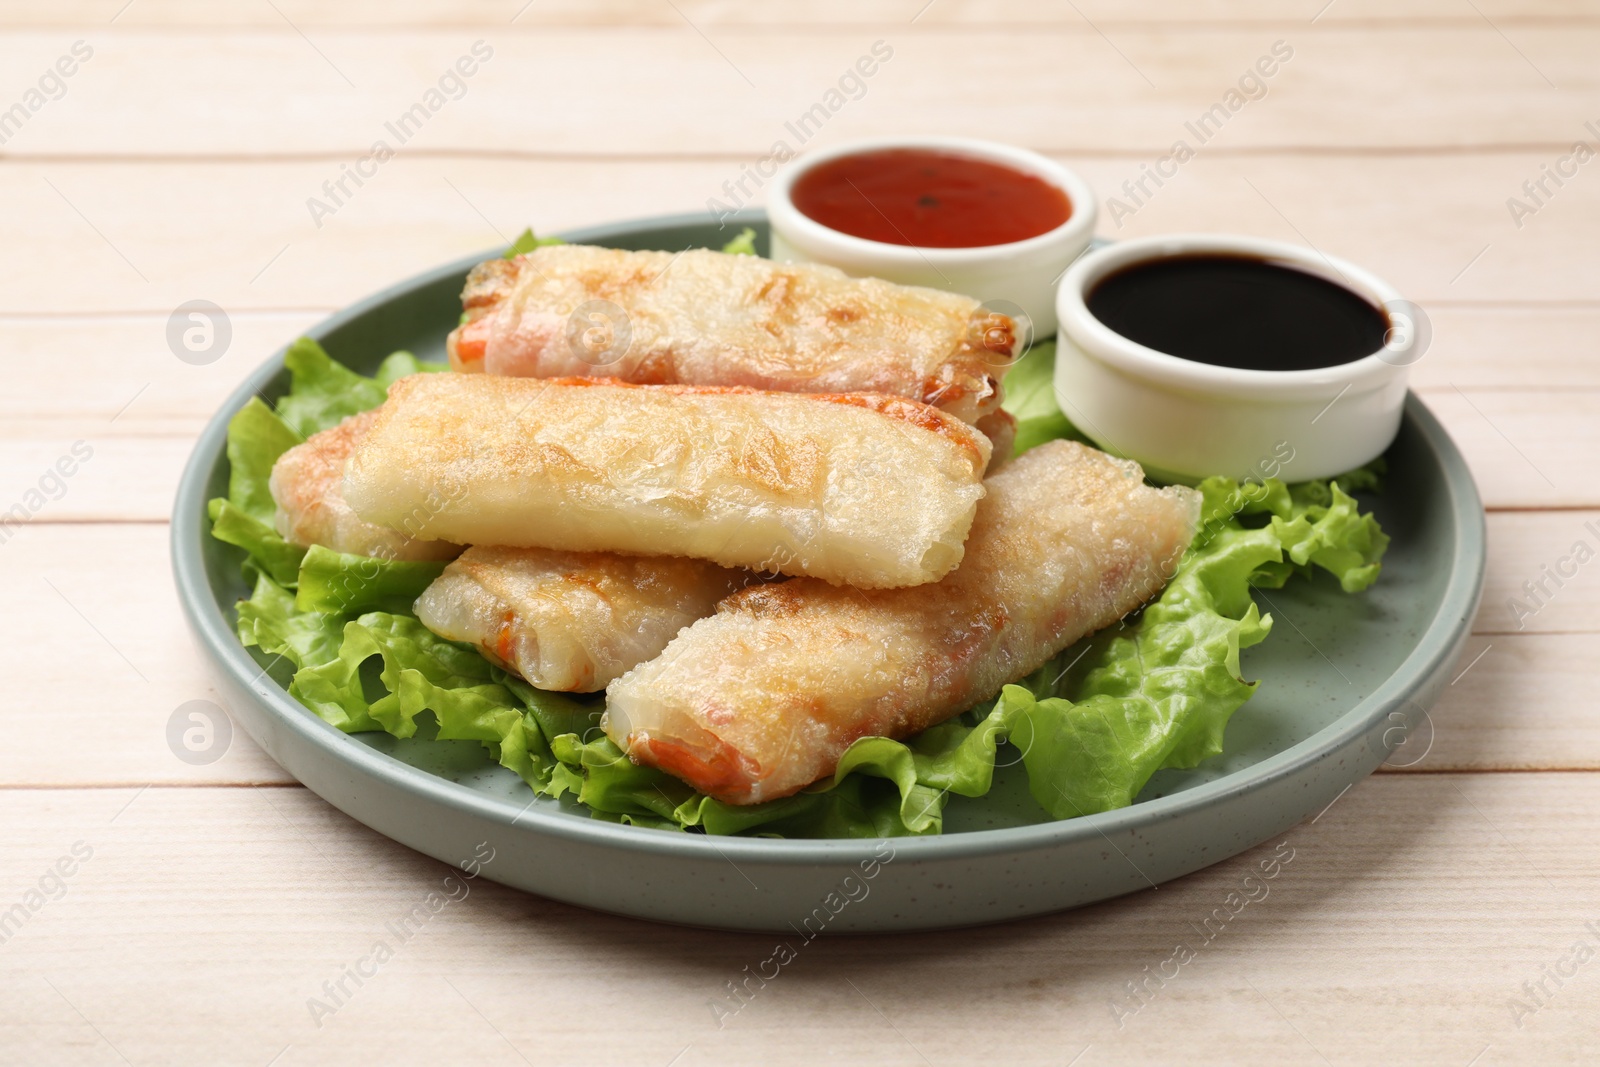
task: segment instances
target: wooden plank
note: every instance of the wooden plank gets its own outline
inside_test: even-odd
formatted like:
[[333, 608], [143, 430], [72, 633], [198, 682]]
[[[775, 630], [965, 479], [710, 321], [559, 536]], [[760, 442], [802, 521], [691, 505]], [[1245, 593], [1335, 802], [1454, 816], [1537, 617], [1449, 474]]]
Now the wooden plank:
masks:
[[[335, 308], [447, 261], [501, 247], [531, 222], [543, 232], [667, 211], [701, 210], [732, 168], [726, 163], [639, 166], [545, 165], [399, 156], [319, 229], [305, 204], [338, 169], [338, 162], [252, 164], [0, 165], [0, 195], [15, 196], [17, 238], [0, 249], [0, 313], [135, 311], [168, 313], [189, 299], [206, 298], [232, 313], [255, 308]], [[42, 275], [69, 269], [78, 282], [66, 287]], [[164, 348], [164, 324], [151, 338]]]
[[0, 418], [13, 425], [25, 419], [79, 421], [98, 432], [193, 435], [251, 371], [270, 355], [328, 314], [324, 310], [249, 312], [227, 317], [231, 338], [226, 349], [209, 362], [198, 365], [180, 360], [167, 341], [168, 315], [138, 314], [98, 316], [90, 318], [30, 316], [0, 319], [0, 351], [24, 354], [7, 367], [14, 387], [0, 396]]
[[[1447, 0], [1407, 0], [1397, 3], [1351, 0], [1327, 6], [1326, 0], [1297, 0], [1289, 5], [1273, 0], [1150, 0], [1135, 5], [1114, 0], [1087, 0], [1072, 6], [1041, 5], [1024, 0], [824, 0], [780, 3], [740, 3], [727, 0], [682, 0], [671, 7], [648, 0], [415, 0], [402, 3], [356, 0], [331, 6], [310, 0], [283, 0], [275, 5], [283, 14], [251, 5], [217, 5], [198, 0], [142, 0], [130, 7], [125, 0], [73, 0], [43, 8], [26, 5], [0, 14], [0, 28], [104, 27], [115, 17], [117, 26], [181, 28], [250, 27], [281, 30], [287, 20], [302, 28], [351, 27], [497, 27], [596, 26], [717, 27], [740, 26], [831, 27], [871, 25], [903, 26], [913, 21], [921, 28], [955, 27], [987, 31], [1088, 29], [1151, 25], [1214, 26], [1249, 24], [1304, 26], [1314, 18], [1319, 25], [1431, 23], [1483, 26], [1484, 18]], [[1596, 15], [1593, 5], [1579, 0], [1486, 0], [1476, 6], [1497, 26], [1515, 26], [1553, 21], [1592, 21]]]
[[1426, 402], [1447, 428], [1472, 469], [1487, 508], [1591, 507], [1600, 502], [1600, 473], [1589, 459], [1586, 443], [1600, 428], [1595, 416], [1597, 399], [1594, 393], [1497, 392], [1466, 394], [1452, 389], [1426, 393]]
[[[365, 830], [299, 789], [3, 791], [0, 842], [10, 898], [15, 900], [76, 843], [93, 853], [4, 946], [0, 1041], [21, 1062], [214, 1062], [318, 1064], [378, 1062], [816, 1063], [818, 1047], [836, 1064], [932, 1063], [1099, 1064], [1467, 1063], [1491, 1048], [1479, 1062], [1578, 1063], [1592, 1047], [1600, 989], [1587, 969], [1570, 973], [1572, 945], [1596, 942], [1591, 886], [1600, 874], [1600, 775], [1385, 775], [1359, 783], [1319, 819], [1255, 850], [1154, 890], [1077, 911], [995, 927], [918, 936], [827, 938], [798, 946], [794, 962], [720, 1028], [710, 1007], [773, 952], [775, 938], [657, 926], [583, 911], [475, 880], [408, 941], [399, 944], [385, 925], [442, 885], [451, 870]], [[306, 1002], [384, 939], [394, 956], [318, 1027]], [[1193, 954], [1135, 1000], [1128, 987], [1161, 970], [1181, 943]], [[1544, 1007], [1516, 1016], [1513, 1003], [1544, 979]], [[596, 1025], [597, 1008], [626, 1003], [627, 1026]], [[1543, 975], [1565, 957], [1560, 987]]]
[[[169, 516], [178, 481], [193, 444], [194, 433], [121, 435], [103, 422], [93, 423], [9, 424], [0, 436], [0, 483], [3, 487], [1, 512], [12, 514], [11, 523], [20, 518], [12, 509], [20, 506], [30, 522], [105, 522], [109, 521], [164, 522]], [[28, 436], [12, 436], [22, 428]]]
[[8, 740], [0, 750], [0, 779], [16, 785], [54, 782], [160, 784], [283, 782], [291, 779], [239, 729], [222, 755], [209, 764], [195, 765], [180, 759], [168, 742], [169, 720], [189, 701], [220, 701], [180, 614], [170, 574], [166, 525], [32, 526], [12, 536], [0, 528], [0, 581], [9, 596], [7, 618], [18, 621], [0, 644], [0, 724]]
[[[797, 33], [788, 27], [717, 27], [713, 38], [690, 27], [393, 30], [376, 36], [358, 27], [322, 27], [311, 38], [287, 26], [194, 32], [116, 27], [92, 32], [94, 57], [4, 145], [9, 154], [334, 152], [352, 160], [384, 137], [392, 148], [406, 139], [387, 132], [480, 38], [494, 58], [426, 113], [416, 147], [464, 149], [508, 146], [549, 154], [729, 153], [754, 160], [787, 135], [791, 149], [807, 134], [785, 134], [880, 40], [881, 70], [829, 106], [823, 142], [886, 131], [967, 133], [1057, 150], [1165, 152], [1190, 121], [1215, 106], [1280, 39], [1294, 52], [1253, 103], [1238, 105], [1218, 137], [1232, 149], [1309, 145], [1330, 148], [1447, 149], [1491, 145], [1568, 146], [1591, 118], [1600, 74], [1590, 59], [1600, 39], [1593, 23], [1516, 26], [1514, 42], [1485, 21], [1374, 32], [1363, 26], [1220, 28], [1202, 33], [1130, 26], [1110, 37], [1084, 24], [1062, 33], [995, 33], [982, 47], [970, 29], [925, 30], [913, 25], [848, 27]], [[7, 69], [44, 72], [69, 48], [73, 33], [30, 29], [0, 38], [0, 61]], [[591, 84], [603, 55], [607, 88], [590, 103], [572, 91]]]
[[1490, 515], [1489, 534], [1490, 564], [1482, 605], [1474, 625], [1477, 632], [1491, 634], [1586, 632], [1600, 629], [1600, 565], [1594, 561], [1600, 547], [1600, 511], [1565, 511], [1561, 512], [1510, 512]]
[[1574, 769], [1600, 770], [1600, 696], [1596, 696], [1597, 664], [1600, 660], [1600, 635], [1593, 633], [1541, 633], [1532, 630], [1522, 633], [1474, 636], [1462, 656], [1455, 677], [1425, 721], [1390, 758], [1384, 770], [1407, 772]]
[[[9, 742], [0, 748], [0, 781], [28, 785], [285, 781], [283, 773], [240, 733], [221, 760], [198, 768], [175, 758], [165, 731], [176, 709], [190, 700], [219, 701], [178, 612], [169, 574], [167, 529], [163, 524], [38, 524], [24, 528], [0, 544], [0, 583], [9, 595], [8, 617], [29, 620], [0, 643], [0, 729]], [[1584, 570], [1517, 631], [1503, 604], [1512, 591], [1588, 518], [1600, 522], [1600, 513], [1513, 513], [1491, 515], [1490, 583], [1473, 641], [1457, 670], [1471, 668], [1446, 694], [1435, 715], [1437, 737], [1425, 761], [1410, 753], [1394, 763], [1418, 763], [1419, 770], [1600, 767], [1600, 688], [1593, 684], [1600, 638], [1600, 566]]]
[[1573, 389], [1600, 390], [1600, 360], [1593, 359], [1594, 338], [1600, 335], [1600, 306], [1478, 306], [1455, 304], [1429, 304], [1427, 308], [1434, 336], [1430, 349], [1412, 368], [1412, 387], [1430, 393], [1458, 388], [1471, 394], [1483, 390], [1534, 390], [1559, 385]]
[[[13, 206], [12, 239], [0, 247], [0, 315], [171, 311], [184, 301], [206, 298], [229, 310], [339, 307], [446, 261], [486, 251], [531, 224], [545, 234], [584, 225], [677, 212], [706, 214], [707, 203], [740, 175], [741, 163], [729, 160], [621, 162], [454, 158], [400, 154], [318, 228], [306, 204], [339, 169], [340, 161], [85, 163], [14, 161], [0, 165], [0, 195]], [[1316, 159], [1290, 152], [1256, 156], [1200, 154], [1129, 216], [1105, 201], [1100, 233], [1113, 239], [1183, 231], [1241, 232], [1310, 244], [1381, 274], [1425, 308], [1440, 304], [1438, 350], [1418, 371], [1425, 375], [1464, 331], [1452, 328], [1451, 307], [1531, 303], [1590, 314], [1595, 310], [1587, 235], [1600, 227], [1600, 181], [1574, 180], [1518, 230], [1504, 202], [1549, 159], [1535, 152]], [[1543, 332], [1521, 339], [1498, 332], [1519, 354], [1503, 368], [1496, 384], [1581, 348], [1583, 324], [1558, 327], [1560, 351], [1542, 350]], [[1134, 179], [1147, 158], [1062, 156], [1108, 198]]]

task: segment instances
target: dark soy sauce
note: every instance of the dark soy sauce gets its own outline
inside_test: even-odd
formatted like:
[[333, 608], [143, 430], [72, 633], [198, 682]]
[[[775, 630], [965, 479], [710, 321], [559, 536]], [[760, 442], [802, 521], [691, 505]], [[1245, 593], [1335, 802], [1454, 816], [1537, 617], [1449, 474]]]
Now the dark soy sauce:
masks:
[[1093, 316], [1115, 332], [1148, 348], [1196, 362], [1250, 370], [1291, 371], [1333, 367], [1374, 354], [1383, 347], [1389, 323], [1384, 312], [1346, 287], [1293, 267], [1254, 257], [1218, 254], [1191, 254], [1132, 264], [1102, 279], [1087, 295], [1086, 305]]

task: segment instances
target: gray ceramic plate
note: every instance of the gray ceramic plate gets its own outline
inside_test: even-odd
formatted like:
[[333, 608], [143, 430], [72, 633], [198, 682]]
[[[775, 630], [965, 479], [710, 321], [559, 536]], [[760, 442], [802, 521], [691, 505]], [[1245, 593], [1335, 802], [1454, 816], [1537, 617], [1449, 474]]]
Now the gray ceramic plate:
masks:
[[[1364, 596], [1346, 596], [1330, 580], [1295, 581], [1262, 604], [1285, 624], [1244, 657], [1245, 672], [1263, 684], [1228, 726], [1225, 753], [1194, 770], [1160, 772], [1130, 808], [1063, 822], [1048, 822], [1028, 796], [1019, 766], [1001, 772], [989, 797], [951, 800], [943, 837], [887, 841], [731, 839], [627, 827], [593, 819], [571, 803], [536, 799], [512, 773], [490, 763], [477, 743], [344, 735], [288, 697], [284, 672], [253, 656], [234, 637], [233, 604], [246, 594], [237, 551], [209, 537], [205, 501], [226, 492], [226, 421], [255, 392], [273, 400], [287, 388], [281, 351], [243, 383], [203, 433], [181, 481], [172, 528], [175, 574], [183, 607], [233, 716], [274, 759], [328, 802], [391, 838], [448, 863], [463, 862], [486, 840], [496, 852], [483, 874], [493, 880], [575, 904], [649, 919], [736, 929], [840, 932], [969, 926], [1071, 907], [1149, 887], [1236, 854], [1314, 814], [1412, 738], [1396, 762], [1410, 761], [1427, 740], [1426, 714], [1466, 638], [1481, 590], [1485, 559], [1483, 513], [1471, 476], [1445, 431], [1414, 396], [1391, 453], [1388, 490], [1372, 504], [1393, 540], [1380, 581]], [[477, 258], [450, 264], [361, 302], [309, 331], [338, 359], [368, 374], [396, 348], [441, 360], [445, 335], [457, 320], [462, 279]], [[566, 235], [574, 240], [643, 250], [719, 246], [734, 232], [691, 215], [600, 227]], [[765, 245], [764, 217], [737, 220], [757, 226]]]

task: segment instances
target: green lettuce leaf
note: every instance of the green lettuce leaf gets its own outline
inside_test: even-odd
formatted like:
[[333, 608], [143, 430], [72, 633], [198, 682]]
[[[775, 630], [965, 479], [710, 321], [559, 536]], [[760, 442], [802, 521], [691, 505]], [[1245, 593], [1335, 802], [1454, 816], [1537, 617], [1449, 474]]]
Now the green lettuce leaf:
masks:
[[753, 228], [745, 227], [741, 232], [723, 246], [720, 251], [727, 254], [756, 255], [755, 238], [756, 232]]
[[1128, 806], [1156, 769], [1192, 766], [1222, 751], [1224, 728], [1234, 712], [1254, 694], [1256, 683], [1244, 681], [1239, 652], [1265, 639], [1273, 625], [1249, 597], [1249, 579], [1259, 565], [1281, 559], [1282, 549], [1273, 533], [1234, 528], [1221, 532], [1208, 546], [1188, 556], [1166, 588], [1125, 636], [1116, 633], [1092, 645], [1081, 684], [1073, 686], [1071, 699], [1053, 692], [1057, 683], [1042, 684], [1036, 672], [1033, 690], [1008, 686], [997, 709], [1020, 716], [1009, 737], [1021, 749], [1034, 799], [1056, 819]]
[[[343, 625], [343, 639], [335, 657], [321, 664], [300, 669], [291, 682], [290, 693], [329, 723], [346, 732], [382, 729], [401, 739], [416, 735], [418, 714], [431, 710], [438, 724], [437, 739], [473, 740], [490, 744], [494, 758], [542, 793], [549, 784], [554, 761], [543, 733], [518, 692], [501, 682], [505, 676], [475, 651], [437, 637], [413, 616], [371, 611]], [[369, 701], [361, 665], [375, 656], [382, 662], [377, 681], [384, 694]]]
[[[754, 836], [808, 838], [877, 838], [939, 833], [943, 794], [916, 785], [910, 802], [898, 792], [899, 784], [885, 777], [861, 773], [849, 773], [792, 797], [751, 806], [732, 806], [698, 794], [673, 812], [674, 823], [684, 829], [698, 829], [713, 835], [745, 834]], [[933, 812], [924, 813], [917, 803], [932, 806]], [[907, 813], [911, 815], [917, 825], [907, 825]]]
[[306, 435], [293, 429], [258, 397], [252, 397], [229, 422], [227, 452], [230, 465], [228, 500], [244, 515], [271, 525], [277, 508], [269, 490], [269, 479], [274, 462], [288, 449], [304, 441]]
[[371, 378], [355, 373], [332, 359], [317, 341], [303, 337], [290, 344], [284, 361], [291, 374], [291, 390], [277, 405], [277, 414], [301, 439], [336, 425], [347, 417], [379, 406], [386, 398], [388, 386], [400, 378], [415, 373], [447, 370], [447, 364], [421, 362], [410, 352], [398, 351], [385, 358], [376, 376]]
[[208, 502], [208, 514], [212, 522], [212, 534], [215, 538], [243, 549], [247, 555], [245, 566], [247, 577], [258, 572], [269, 575], [278, 583], [292, 587], [296, 583], [300, 564], [306, 550], [285, 541], [272, 526], [248, 514], [227, 499], [215, 498]]
[[336, 659], [343, 643], [344, 618], [338, 616], [298, 610], [295, 605], [295, 595], [267, 575], [258, 575], [252, 597], [237, 604], [237, 630], [242, 644], [248, 647], [259, 647], [265, 654], [286, 659], [297, 668], [315, 667]]
[[508, 260], [528, 253], [539, 247], [567, 244], [566, 241], [558, 237], [538, 238], [531, 227], [524, 229], [512, 243], [502, 257]]
[[1313, 567], [1324, 569], [1338, 579], [1345, 593], [1363, 592], [1376, 580], [1389, 539], [1371, 514], [1361, 512], [1356, 501], [1339, 484], [1345, 478], [1357, 484], [1371, 484], [1375, 475], [1365, 468], [1329, 481], [1317, 481], [1288, 486], [1276, 479], [1242, 483], [1218, 475], [1201, 481], [1199, 488], [1202, 494], [1202, 523], [1196, 541], [1201, 544], [1221, 529], [1254, 516], [1268, 515], [1268, 526], [1288, 558], [1261, 567], [1252, 577], [1252, 585], [1278, 589], [1295, 573], [1309, 574]]
[[270, 470], [283, 453], [316, 432], [336, 425], [345, 418], [383, 403], [390, 383], [409, 374], [447, 369], [444, 364], [424, 363], [408, 352], [400, 351], [387, 356], [375, 377], [367, 379], [331, 359], [317, 342], [301, 337], [286, 352], [285, 362], [291, 376], [290, 389], [274, 409], [255, 396], [229, 421], [227, 450], [230, 467], [228, 496], [207, 502], [213, 536], [246, 551], [246, 577], [262, 572], [284, 587], [295, 587], [306, 550], [285, 541], [275, 528], [276, 507], [269, 489]]
[[357, 374], [331, 358], [318, 342], [302, 336], [287, 348], [285, 364], [291, 375], [291, 389], [276, 405], [277, 414], [303, 439], [322, 429], [336, 425], [346, 417], [378, 406], [385, 398], [385, 389], [373, 379]]
[[304, 550], [285, 541], [274, 528], [276, 506], [270, 494], [269, 479], [273, 465], [281, 454], [304, 439], [257, 397], [252, 397], [229, 422], [227, 452], [230, 465], [228, 497], [207, 502], [214, 537], [244, 549], [247, 555], [247, 573], [266, 573], [282, 584], [293, 585]]
[[444, 561], [400, 561], [338, 553], [324, 547], [315, 545], [305, 552], [298, 571], [296, 606], [301, 611], [329, 613], [359, 613], [370, 611], [411, 612], [413, 603], [446, 566]]
[[1017, 434], [1013, 454], [1018, 455], [1039, 444], [1059, 438], [1069, 438], [1087, 442], [1060, 411], [1055, 399], [1053, 382], [1056, 342], [1052, 340], [1037, 344], [1014, 363], [1003, 379], [1004, 397], [1002, 406], [1017, 420]]

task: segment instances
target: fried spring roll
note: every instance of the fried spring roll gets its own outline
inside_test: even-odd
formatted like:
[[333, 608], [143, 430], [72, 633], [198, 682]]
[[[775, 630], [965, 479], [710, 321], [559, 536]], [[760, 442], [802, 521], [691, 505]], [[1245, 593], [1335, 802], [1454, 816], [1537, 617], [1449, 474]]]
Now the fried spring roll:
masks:
[[806, 395], [678, 386], [636, 386], [596, 379], [533, 380], [475, 375], [415, 375], [397, 382], [346, 469], [344, 493], [359, 517], [389, 527], [421, 514], [425, 536], [464, 543], [694, 557], [730, 566], [806, 575], [863, 587], [894, 587], [937, 580], [956, 566], [979, 498], [991, 444], [977, 429], [915, 401], [866, 394]]
[[450, 335], [447, 348], [454, 369], [524, 377], [603, 376], [645, 384], [738, 385], [773, 391], [882, 393], [928, 402], [971, 423], [1000, 406], [1000, 382], [1019, 344], [1018, 331], [1009, 316], [989, 311], [968, 297], [869, 278], [851, 278], [835, 268], [809, 264], [781, 264], [753, 256], [694, 250], [675, 254], [568, 245], [545, 247], [512, 260], [493, 259], [472, 270], [462, 297], [468, 320]]
[[1058, 440], [1032, 449], [991, 478], [960, 568], [938, 584], [864, 593], [803, 579], [738, 592], [674, 640], [660, 656], [609, 685], [605, 730], [636, 762], [653, 764], [721, 800], [744, 805], [787, 796], [831, 772], [848, 745], [863, 736], [909, 737], [992, 696], [1081, 637], [1115, 621], [1158, 591], [1192, 538], [1200, 495], [1190, 488], [1149, 489], [1138, 466], [1075, 443]]
[[655, 657], [682, 628], [710, 614], [720, 599], [749, 581], [753, 576], [700, 560], [481, 546], [474, 546], [449, 565], [415, 603], [415, 612], [426, 627], [446, 639], [477, 645], [489, 660], [514, 672], [538, 688], [559, 691], [594, 692], [638, 664]]
[[1018, 428], [1017, 420], [1010, 412], [1003, 409], [997, 409], [977, 421], [976, 427], [988, 437], [992, 445], [991, 457], [986, 473], [993, 474], [1010, 461], [1016, 440]]
[[339, 552], [397, 560], [449, 560], [461, 552], [460, 545], [433, 540], [421, 540], [400, 531], [419, 532], [402, 522], [391, 528], [367, 522], [356, 515], [343, 496], [342, 483], [345, 464], [375, 419], [377, 412], [369, 411], [346, 418], [339, 425], [316, 433], [278, 458], [269, 477], [269, 489], [277, 506], [276, 521], [278, 532], [290, 543], [306, 547], [316, 544]]

